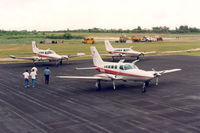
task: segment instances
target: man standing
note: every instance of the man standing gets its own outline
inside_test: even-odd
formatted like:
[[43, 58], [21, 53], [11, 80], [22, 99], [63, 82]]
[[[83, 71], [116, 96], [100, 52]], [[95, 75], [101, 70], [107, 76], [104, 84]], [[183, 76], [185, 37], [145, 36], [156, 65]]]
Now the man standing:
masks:
[[31, 73], [34, 69], [34, 71], [37, 75], [38, 70], [35, 66], [35, 64], [33, 68], [32, 66]]
[[46, 69], [44, 71], [45, 80], [45, 84], [49, 84], [49, 77], [51, 73], [51, 72], [47, 66]]
[[38, 74], [36, 72], [33, 68], [32, 71], [30, 74], [32, 81], [32, 86], [34, 89], [35, 85], [36, 75]]
[[23, 73], [25, 84], [25, 88], [29, 87], [29, 74], [27, 69], [26, 72]]

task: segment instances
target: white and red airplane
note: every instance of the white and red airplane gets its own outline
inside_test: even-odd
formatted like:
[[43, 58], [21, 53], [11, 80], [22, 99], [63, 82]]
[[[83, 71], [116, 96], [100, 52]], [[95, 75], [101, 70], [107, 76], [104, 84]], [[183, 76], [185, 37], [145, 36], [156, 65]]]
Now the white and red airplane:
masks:
[[79, 79], [87, 79], [96, 80], [96, 87], [101, 90], [101, 86], [100, 82], [103, 81], [112, 81], [113, 85], [113, 89], [115, 89], [115, 82], [116, 80], [129, 81], [133, 81], [142, 82], [143, 84], [143, 92], [145, 92], [147, 87], [152, 79], [156, 79], [156, 85], [158, 85], [158, 77], [162, 75], [163, 74], [178, 71], [182, 70], [180, 69], [175, 69], [159, 71], [154, 71], [156, 70], [151, 71], [147, 71], [139, 69], [135, 64], [138, 60], [135, 61], [131, 63], [124, 63], [124, 60], [120, 60], [118, 63], [114, 62], [105, 62], [103, 61], [95, 47], [91, 47], [91, 50], [93, 58], [94, 67], [84, 68], [76, 68], [80, 70], [83, 69], [96, 69], [101, 72], [104, 72], [101, 74], [97, 74], [93, 76], [56, 76], [59, 78], [67, 78], [72, 79], [70, 78]]
[[108, 40], [105, 40], [105, 44], [106, 50], [109, 54], [110, 52], [110, 55], [105, 55], [107, 56], [111, 56], [113, 59], [114, 61], [114, 57], [136, 57], [137, 59], [138, 60], [140, 56], [143, 56], [143, 58], [145, 54], [149, 54], [156, 53], [155, 51], [149, 52], [139, 52], [134, 50], [130, 48], [113, 48], [113, 47]]
[[61, 64], [62, 64], [62, 61], [68, 61], [69, 58], [74, 57], [80, 56], [84, 56], [84, 53], [78, 53], [77, 56], [72, 56], [62, 55], [62, 56], [57, 54], [52, 50], [48, 49], [46, 50], [42, 50], [38, 49], [35, 41], [32, 41], [32, 46], [33, 54], [35, 54], [35, 56], [31, 57], [20, 57], [18, 58], [12, 55], [10, 55], [11, 58], [16, 59], [28, 60], [32, 60], [35, 63], [39, 61], [55, 61], [56, 63], [56, 65]]

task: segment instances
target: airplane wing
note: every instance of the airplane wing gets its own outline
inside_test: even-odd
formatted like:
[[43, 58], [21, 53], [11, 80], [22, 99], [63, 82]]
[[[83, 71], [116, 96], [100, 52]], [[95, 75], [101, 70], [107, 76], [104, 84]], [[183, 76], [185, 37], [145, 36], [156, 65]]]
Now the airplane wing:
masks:
[[155, 51], [152, 51], [148, 52], [141, 52], [144, 54], [152, 54], [157, 52]]
[[112, 79], [118, 80], [122, 80], [124, 79], [120, 76], [111, 74], [97, 74], [93, 76], [56, 76], [57, 78], [70, 79], [84, 79], [99, 80], [114, 80]]
[[150, 72], [153, 72], [151, 73], [157, 76], [161, 76], [162, 74], [174, 72], [183, 70], [181, 69], [172, 69], [168, 70], [156, 71], [153, 69], [154, 70]]
[[101, 56], [114, 57], [121, 57], [123, 55], [117, 54], [101, 54]]
[[172, 69], [170, 70], [157, 71], [161, 74], [170, 73], [172, 72], [181, 71], [183, 69]]
[[28, 60], [36, 60], [37, 57], [17, 57], [13, 55], [10, 55], [10, 58], [15, 59]]
[[95, 70], [99, 68], [97, 67], [89, 67], [85, 68], [76, 68], [76, 70]]
[[14, 59], [25, 60], [39, 61], [44, 61], [48, 60], [46, 61], [50, 60], [55, 61], [55, 59], [53, 58], [48, 58], [42, 57], [42, 58], [37, 56], [29, 57], [17, 57], [13, 55], [10, 55], [10, 58]]
[[72, 58], [77, 57], [87, 56], [84, 54], [86, 53], [77, 53], [77, 55], [75, 55], [63, 56], [64, 57]]

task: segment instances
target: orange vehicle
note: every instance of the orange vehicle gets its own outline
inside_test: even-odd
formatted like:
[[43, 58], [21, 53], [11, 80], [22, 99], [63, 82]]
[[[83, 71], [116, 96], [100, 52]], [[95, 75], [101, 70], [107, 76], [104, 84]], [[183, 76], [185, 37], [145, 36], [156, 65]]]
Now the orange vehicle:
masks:
[[84, 44], [94, 44], [95, 43], [94, 38], [90, 37], [88, 38], [83, 38], [85, 39], [81, 42]]
[[131, 39], [133, 42], [138, 42], [142, 41], [143, 37], [142, 39], [142, 36], [136, 35], [138, 36], [132, 36]]
[[120, 36], [119, 42], [122, 43], [126, 43], [126, 42], [129, 38], [125, 35], [121, 35], [123, 36]]

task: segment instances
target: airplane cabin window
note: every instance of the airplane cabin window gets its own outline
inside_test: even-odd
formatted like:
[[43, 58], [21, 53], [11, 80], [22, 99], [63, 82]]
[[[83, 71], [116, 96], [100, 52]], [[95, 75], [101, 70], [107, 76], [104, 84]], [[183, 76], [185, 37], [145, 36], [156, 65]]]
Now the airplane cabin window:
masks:
[[117, 69], [117, 65], [115, 65], [115, 69]]
[[121, 64], [119, 68], [122, 70], [124, 70], [123, 64], [122, 66]]
[[111, 68], [112, 69], [115, 67], [112, 65]]

